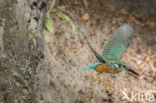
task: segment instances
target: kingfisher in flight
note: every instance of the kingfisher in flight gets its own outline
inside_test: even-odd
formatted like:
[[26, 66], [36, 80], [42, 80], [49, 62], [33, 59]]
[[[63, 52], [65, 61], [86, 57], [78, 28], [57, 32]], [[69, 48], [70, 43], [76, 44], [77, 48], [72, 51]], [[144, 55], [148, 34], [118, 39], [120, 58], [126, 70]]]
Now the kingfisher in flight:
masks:
[[132, 26], [130, 26], [132, 25], [128, 23], [126, 24], [125, 24], [118, 28], [114, 35], [112, 35], [108, 41], [106, 43], [104, 47], [103, 54], [101, 55], [95, 51], [95, 49], [91, 46], [89, 42], [88, 43], [89, 47], [94, 54], [98, 60], [99, 61], [91, 65], [84, 69], [87, 71], [91, 69], [94, 69], [99, 72], [103, 72], [116, 73], [121, 71], [126, 70], [138, 76], [140, 75], [132, 69], [131, 69], [129, 65], [121, 61], [121, 58], [123, 54], [128, 46], [131, 40], [134, 30]]

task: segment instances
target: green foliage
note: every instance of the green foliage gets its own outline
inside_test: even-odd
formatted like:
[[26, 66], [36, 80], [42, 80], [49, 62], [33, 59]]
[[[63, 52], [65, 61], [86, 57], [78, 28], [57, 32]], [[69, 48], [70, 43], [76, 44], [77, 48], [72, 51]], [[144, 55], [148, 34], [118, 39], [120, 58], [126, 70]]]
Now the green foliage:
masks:
[[53, 33], [54, 31], [52, 27], [51, 21], [52, 21], [50, 17], [50, 12], [53, 8], [55, 4], [56, 0], [52, 0], [52, 3], [47, 13], [46, 20], [46, 29], [48, 32]]
[[52, 27], [51, 20], [50, 16], [47, 14], [46, 21], [46, 30], [51, 33], [53, 33], [53, 31], [54, 31]]
[[56, 0], [52, 0], [52, 3], [48, 11], [49, 12], [52, 10], [55, 4]]
[[59, 12], [58, 11], [57, 16], [68, 21], [72, 27], [73, 33], [75, 31], [75, 27], [73, 23], [68, 16], [61, 12]]
[[[50, 11], [54, 8], [56, 0], [52, 0], [52, 3], [47, 13], [46, 20], [46, 30], [51, 33], [55, 32], [54, 31], [54, 29], [52, 27], [51, 21], [52, 21], [50, 17]], [[75, 31], [75, 27], [73, 23], [68, 16], [61, 12], [59, 12], [58, 11], [57, 16], [68, 21], [72, 27], [72, 31], [74, 32]]]

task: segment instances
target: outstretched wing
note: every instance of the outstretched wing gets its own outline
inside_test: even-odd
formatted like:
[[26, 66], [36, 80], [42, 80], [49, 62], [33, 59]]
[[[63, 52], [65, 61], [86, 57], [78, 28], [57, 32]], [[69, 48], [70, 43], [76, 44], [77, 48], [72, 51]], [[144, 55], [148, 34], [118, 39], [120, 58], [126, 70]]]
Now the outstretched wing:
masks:
[[99, 61], [104, 63], [105, 62], [103, 57], [98, 53], [97, 53], [93, 47], [91, 46], [89, 42], [88, 43], [89, 47], [96, 57]]
[[129, 24], [125, 24], [121, 26], [114, 35], [111, 36], [111, 37], [106, 44], [103, 51], [103, 56], [105, 60], [114, 61], [120, 61], [121, 58], [125, 50], [130, 42], [130, 40], [134, 31], [131, 25]]

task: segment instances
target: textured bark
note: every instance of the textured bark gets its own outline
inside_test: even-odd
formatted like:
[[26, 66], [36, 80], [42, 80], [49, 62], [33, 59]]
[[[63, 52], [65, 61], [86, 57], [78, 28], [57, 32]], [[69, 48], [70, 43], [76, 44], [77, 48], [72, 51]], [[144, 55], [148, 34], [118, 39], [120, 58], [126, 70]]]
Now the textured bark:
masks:
[[0, 0], [0, 44], [1, 48], [0, 61], [0, 102], [3, 103], [33, 103], [37, 102], [36, 95], [36, 94], [40, 94], [37, 91], [37, 80], [38, 76], [37, 71], [39, 70], [39, 66], [41, 59], [43, 56], [43, 36], [42, 32], [44, 27], [45, 13], [46, 15], [45, 3], [40, 0]]

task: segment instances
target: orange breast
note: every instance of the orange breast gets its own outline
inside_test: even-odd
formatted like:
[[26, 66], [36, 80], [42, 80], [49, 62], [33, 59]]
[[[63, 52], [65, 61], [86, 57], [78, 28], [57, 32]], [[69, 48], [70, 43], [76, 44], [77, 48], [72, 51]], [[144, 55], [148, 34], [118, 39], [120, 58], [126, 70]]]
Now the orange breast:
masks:
[[105, 72], [114, 73], [121, 72], [119, 70], [113, 69], [109, 67], [109, 66], [105, 64], [100, 64], [102, 65], [97, 65], [95, 68], [96, 71], [101, 72]]

